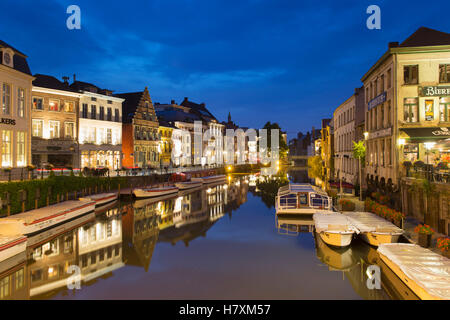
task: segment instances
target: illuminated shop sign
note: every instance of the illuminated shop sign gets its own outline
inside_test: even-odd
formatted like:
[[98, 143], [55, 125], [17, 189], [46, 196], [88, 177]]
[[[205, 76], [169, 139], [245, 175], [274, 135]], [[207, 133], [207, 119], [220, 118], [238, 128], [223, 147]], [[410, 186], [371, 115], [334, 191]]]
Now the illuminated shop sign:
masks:
[[450, 86], [425, 86], [423, 87], [419, 87], [419, 96], [431, 97], [436, 96], [450, 96]]
[[386, 100], [386, 92], [384, 92], [382, 93], [370, 101], [368, 103], [368, 108], [369, 110], [376, 106], [385, 102]]

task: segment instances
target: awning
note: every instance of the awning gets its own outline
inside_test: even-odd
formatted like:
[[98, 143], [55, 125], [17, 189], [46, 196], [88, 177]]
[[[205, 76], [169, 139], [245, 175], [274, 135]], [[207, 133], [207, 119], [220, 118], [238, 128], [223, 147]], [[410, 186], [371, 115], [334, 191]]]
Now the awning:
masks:
[[417, 140], [444, 140], [450, 138], [450, 127], [423, 127], [421, 128], [400, 128], [400, 130], [408, 135], [410, 139]]

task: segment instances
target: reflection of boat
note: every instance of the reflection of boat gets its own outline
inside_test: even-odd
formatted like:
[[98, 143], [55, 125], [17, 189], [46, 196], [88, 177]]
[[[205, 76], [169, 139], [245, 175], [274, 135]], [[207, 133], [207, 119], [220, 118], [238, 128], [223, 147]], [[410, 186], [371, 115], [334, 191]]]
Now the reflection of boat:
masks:
[[374, 214], [367, 212], [343, 212], [343, 214], [347, 216], [351, 223], [360, 231], [360, 235], [363, 240], [371, 245], [376, 246], [382, 243], [394, 243], [398, 241], [399, 237], [403, 234], [403, 230], [399, 228], [393, 224], [382, 218]]
[[352, 267], [357, 264], [357, 260], [353, 254], [352, 248], [348, 247], [342, 248], [330, 247], [323, 241], [321, 237], [316, 234], [314, 237], [316, 245], [316, 254], [320, 261], [329, 266], [330, 270], [348, 271]]
[[414, 244], [398, 243], [390, 244], [381, 244], [378, 249], [378, 253], [381, 259], [397, 276], [416, 295], [423, 300], [450, 300], [450, 260], [438, 254]]
[[79, 199], [82, 200], [95, 201], [96, 205], [95, 203], [96, 208], [98, 208], [116, 201], [118, 198], [118, 193], [100, 193], [102, 194], [98, 194], [90, 195]]
[[27, 237], [21, 235], [11, 236], [4, 236], [0, 235], [0, 261], [2, 261], [12, 257], [24, 251], [25, 251], [27, 244]]
[[175, 182], [175, 186], [179, 188], [181, 190], [189, 189], [194, 188], [201, 186], [203, 182], [201, 181], [185, 181], [181, 182]]
[[318, 212], [327, 213], [332, 213], [332, 200], [324, 191], [310, 184], [296, 184], [290, 183], [290, 184], [279, 188], [277, 196], [275, 198], [275, 206], [277, 214], [307, 214], [311, 215]]
[[210, 183], [221, 182], [226, 180], [228, 178], [224, 175], [215, 175], [211, 176], [208, 176], [195, 178], [191, 178], [191, 181], [201, 182], [206, 184]]
[[133, 195], [134, 193], [135, 197], [140, 198], [157, 197], [175, 193], [177, 193], [179, 188], [171, 186], [173, 187], [166, 186], [168, 187], [156, 187], [150, 188], [134, 189], [133, 191]]
[[299, 232], [313, 232], [314, 226], [314, 222], [310, 216], [300, 215], [277, 215], [276, 217], [278, 233], [285, 235], [298, 235]]
[[357, 231], [349, 222], [347, 217], [341, 214], [337, 213], [315, 213], [313, 216], [316, 231], [320, 236], [324, 242], [330, 245], [338, 247], [344, 247], [350, 245], [353, 235]]
[[43, 231], [76, 218], [90, 212], [95, 210], [95, 201], [79, 200], [68, 200], [60, 203], [14, 215], [12, 216], [0, 219], [0, 234], [10, 235], [21, 234], [28, 235]]
[[173, 194], [169, 194], [157, 197], [147, 198], [148, 199], [135, 200], [133, 203], [133, 207], [135, 208], [139, 208], [162, 201], [172, 199], [178, 196], [176, 193], [171, 193]]

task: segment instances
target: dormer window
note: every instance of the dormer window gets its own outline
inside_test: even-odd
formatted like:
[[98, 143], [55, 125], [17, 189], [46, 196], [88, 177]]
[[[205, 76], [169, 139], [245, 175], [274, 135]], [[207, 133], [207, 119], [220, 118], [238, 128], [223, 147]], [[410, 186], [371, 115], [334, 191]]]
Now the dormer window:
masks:
[[6, 48], [2, 50], [2, 60], [3, 64], [12, 68], [14, 67], [13, 63], [13, 59], [14, 53], [11, 49], [7, 48]]

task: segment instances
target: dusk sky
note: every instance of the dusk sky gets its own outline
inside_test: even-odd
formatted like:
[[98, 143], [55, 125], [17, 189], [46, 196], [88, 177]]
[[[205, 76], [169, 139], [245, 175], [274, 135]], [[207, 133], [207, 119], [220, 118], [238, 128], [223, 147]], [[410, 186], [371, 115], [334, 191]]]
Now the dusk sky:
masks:
[[[259, 128], [267, 121], [278, 122], [292, 139], [298, 131], [310, 131], [312, 126], [319, 127], [321, 118], [331, 117], [333, 110], [353, 93], [355, 87], [361, 86], [361, 77], [386, 50], [389, 41], [403, 41], [421, 25], [450, 33], [450, 1], [306, 1], [256, 0], [227, 1], [223, 0], [195, 1], [191, 0], [127, 1], [78, 0], [62, 1], [0, 0], [0, 39], [28, 55], [32, 73], [49, 74], [59, 78], [76, 74], [78, 80], [89, 82], [117, 93], [143, 90], [148, 85], [153, 102], [169, 103], [172, 98], [180, 103], [185, 96], [197, 103], [205, 102], [208, 109], [221, 121], [226, 120], [229, 111], [237, 125]], [[381, 7], [381, 30], [367, 30], [366, 25], [366, 9], [371, 3]], [[66, 26], [66, 7], [76, 3], [81, 9], [81, 30], [69, 30]]]

